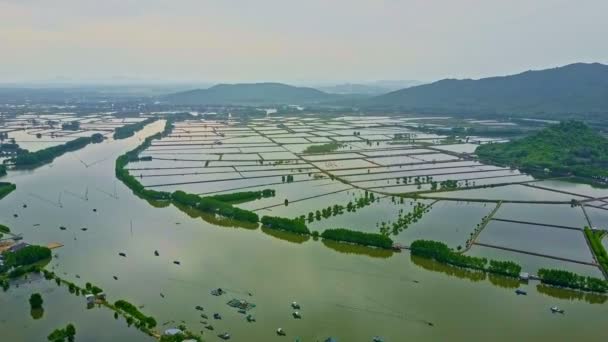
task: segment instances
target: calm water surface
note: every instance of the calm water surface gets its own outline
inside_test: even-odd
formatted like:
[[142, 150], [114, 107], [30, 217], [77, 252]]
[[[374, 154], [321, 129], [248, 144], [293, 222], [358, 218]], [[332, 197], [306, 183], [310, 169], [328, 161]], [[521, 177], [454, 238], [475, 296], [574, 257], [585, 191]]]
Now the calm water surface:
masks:
[[[126, 299], [137, 305], [144, 305], [142, 311], [156, 317], [159, 323], [184, 320], [192, 331], [204, 330], [200, 313], [193, 308], [201, 304], [210, 318], [215, 311], [225, 316], [221, 321], [210, 321], [215, 327], [213, 334], [205, 333], [209, 341], [220, 340], [214, 335], [224, 331], [231, 332], [234, 341], [287, 341], [299, 336], [304, 341], [318, 341], [332, 335], [342, 341], [371, 341], [372, 336], [381, 335], [388, 341], [429, 340], [566, 340], [604, 341], [608, 336], [606, 325], [608, 306], [568, 292], [539, 290], [535, 284], [525, 285], [529, 296], [515, 296], [516, 282], [445, 267], [426, 260], [411, 259], [408, 253], [392, 253], [295, 238], [287, 234], [265, 233], [261, 230], [213, 225], [198, 217], [190, 217], [171, 205], [158, 208], [139, 198], [114, 178], [114, 158], [139, 144], [142, 137], [162, 129], [162, 123], [156, 123], [129, 140], [104, 142], [58, 158], [53, 164], [29, 172], [12, 172], [4, 180], [17, 183], [17, 190], [0, 202], [1, 220], [32, 243], [62, 242], [65, 246], [55, 251], [56, 256], [49, 266], [66, 279], [79, 283], [89, 281], [103, 288], [111, 300]], [[0, 294], [0, 330], [13, 341], [40, 340], [56, 327], [71, 321], [86, 331], [98, 325], [102, 341], [110, 330], [116, 334], [115, 340], [146, 340], [133, 328], [125, 330], [124, 322], [114, 322], [111, 312], [98, 309], [82, 313], [78, 297], [64, 294], [65, 289], [53, 289], [54, 284], [42, 281]], [[26, 298], [32, 291], [42, 291], [50, 303], [44, 321], [32, 322]], [[253, 311], [258, 323], [246, 323], [244, 316], [225, 305], [232, 297], [246, 299], [258, 305]], [[303, 319], [293, 320], [290, 305], [293, 300], [301, 303]], [[217, 286], [227, 289], [228, 295], [213, 297], [209, 291]], [[552, 315], [548, 309], [555, 305], [565, 308], [566, 315]], [[288, 334], [287, 338], [277, 337], [274, 331], [281, 326]], [[485, 208], [470, 221], [477, 223], [481, 213], [491, 208]], [[93, 166], [85, 167], [76, 157], [80, 158]], [[56, 309], [65, 301], [65, 311]], [[119, 251], [127, 254], [126, 258], [118, 256]], [[179, 259], [181, 267], [172, 263]]]

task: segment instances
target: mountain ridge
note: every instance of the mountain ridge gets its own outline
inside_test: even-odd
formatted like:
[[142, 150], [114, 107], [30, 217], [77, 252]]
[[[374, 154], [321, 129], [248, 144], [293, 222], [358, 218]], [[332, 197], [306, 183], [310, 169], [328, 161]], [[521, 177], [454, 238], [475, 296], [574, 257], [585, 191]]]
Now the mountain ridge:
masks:
[[430, 83], [399, 90], [367, 99], [360, 104], [364, 108], [381, 108], [452, 114], [479, 114], [522, 115], [555, 114], [563, 115], [572, 114], [608, 114], [608, 66], [600, 63], [576, 63], [550, 69], [525, 71], [517, 74], [476, 79], [445, 79]]
[[261, 82], [255, 83], [219, 84], [206, 89], [197, 89], [170, 94], [163, 97], [165, 101], [176, 104], [189, 105], [215, 105], [230, 104], [251, 105], [274, 104], [298, 104], [319, 103], [325, 101], [329, 101], [337, 97], [337, 95], [329, 94], [314, 88], [306, 87], [298, 87], [276, 82]]

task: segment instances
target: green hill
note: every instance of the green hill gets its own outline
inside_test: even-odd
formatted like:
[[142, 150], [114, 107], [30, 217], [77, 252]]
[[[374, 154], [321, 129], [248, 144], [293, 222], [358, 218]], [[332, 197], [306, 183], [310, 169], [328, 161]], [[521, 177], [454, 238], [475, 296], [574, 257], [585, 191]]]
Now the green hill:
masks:
[[163, 100], [173, 104], [192, 105], [253, 105], [276, 104], [305, 104], [318, 103], [331, 100], [339, 96], [326, 93], [316, 89], [304, 87], [297, 87], [279, 83], [253, 83], [249, 84], [220, 84], [207, 89], [200, 89], [176, 93], [165, 96]]
[[608, 177], [608, 140], [604, 137], [581, 122], [575, 121], [566, 121], [546, 128], [532, 135], [522, 139], [502, 144], [490, 144], [482, 145], [477, 148], [476, 153], [482, 161], [492, 163], [517, 167], [529, 171], [542, 171], [548, 168], [552, 174], [571, 174], [583, 177]]
[[361, 103], [363, 108], [372, 109], [399, 110], [414, 111], [422, 113], [441, 113], [453, 115], [483, 115], [540, 117], [558, 119], [579, 118], [597, 119], [597, 115], [608, 115], [608, 66], [599, 63], [589, 64], [578, 63], [556, 68], [537, 71], [527, 71], [519, 74], [501, 77], [494, 77], [475, 80], [467, 79], [463, 80], [447, 79], [428, 84], [400, 90], [371, 98]]

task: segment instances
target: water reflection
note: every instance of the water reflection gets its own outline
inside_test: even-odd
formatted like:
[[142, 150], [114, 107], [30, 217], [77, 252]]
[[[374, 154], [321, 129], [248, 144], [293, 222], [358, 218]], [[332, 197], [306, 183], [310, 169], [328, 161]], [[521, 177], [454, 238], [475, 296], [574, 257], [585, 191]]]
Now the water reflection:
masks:
[[173, 203], [174, 206], [186, 214], [191, 218], [201, 218], [206, 222], [217, 226], [237, 228], [242, 228], [254, 230], [258, 228], [258, 224], [256, 223], [243, 222], [225, 218], [212, 214], [200, 211], [191, 207], [176, 203]]
[[488, 280], [494, 285], [504, 288], [512, 289], [519, 288], [521, 283], [519, 279], [502, 276], [494, 274], [489, 274], [488, 276]]
[[485, 272], [475, 271], [465, 269], [456, 267], [449, 265], [440, 263], [434, 260], [410, 255], [411, 260], [414, 264], [423, 268], [430, 271], [439, 272], [452, 276], [463, 279], [467, 279], [473, 282], [477, 282], [484, 281], [487, 277]]
[[337, 242], [329, 240], [322, 240], [322, 243], [327, 247], [333, 250], [341, 253], [348, 254], [364, 255], [376, 258], [388, 258], [392, 256], [394, 252], [390, 250], [375, 248], [351, 244]]
[[41, 319], [43, 317], [44, 313], [44, 309], [43, 308], [40, 308], [36, 309], [31, 309], [30, 312], [31, 317], [35, 320]]
[[603, 304], [608, 300], [608, 296], [600, 294], [592, 293], [588, 293], [577, 291], [567, 289], [548, 286], [542, 284], [538, 284], [536, 288], [537, 288], [538, 292], [558, 299], [575, 300], [584, 301], [591, 304]]
[[270, 229], [262, 226], [261, 230], [266, 234], [281, 240], [287, 241], [292, 243], [301, 244], [310, 240], [310, 236], [297, 234], [280, 230]]

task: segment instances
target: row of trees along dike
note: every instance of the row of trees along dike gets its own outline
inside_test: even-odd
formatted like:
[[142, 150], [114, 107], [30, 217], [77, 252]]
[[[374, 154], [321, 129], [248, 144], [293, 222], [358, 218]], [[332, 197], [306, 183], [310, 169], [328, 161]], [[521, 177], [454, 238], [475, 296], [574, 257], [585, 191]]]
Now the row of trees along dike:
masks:
[[52, 162], [55, 158], [60, 156], [67, 152], [68, 152], [80, 149], [91, 143], [98, 143], [103, 141], [104, 137], [100, 133], [96, 133], [89, 137], [81, 137], [67, 142], [61, 145], [53, 146], [33, 152], [28, 152], [17, 156], [8, 160], [9, 163], [13, 163], [18, 168], [25, 168], [37, 166]]
[[242, 203], [257, 200], [263, 198], [274, 197], [276, 193], [274, 189], [265, 189], [260, 191], [252, 191], [223, 194], [210, 196], [208, 197], [222, 202], [231, 203]]
[[[146, 199], [155, 200], [169, 200], [205, 212], [219, 215], [234, 220], [252, 223], [261, 222], [264, 227], [291, 232], [297, 234], [319, 236], [318, 232], [311, 233], [306, 225], [304, 216], [294, 219], [279, 217], [265, 216], [260, 220], [258, 215], [251, 211], [235, 207], [231, 203], [271, 196], [275, 196], [275, 190], [267, 189], [256, 192], [245, 192], [204, 197], [179, 190], [172, 193], [145, 189], [143, 185], [134, 177], [130, 175], [126, 167], [129, 162], [138, 160], [138, 154], [150, 146], [153, 140], [161, 138], [170, 134], [173, 126], [174, 119], [168, 119], [163, 132], [151, 136], [145, 139], [143, 143], [132, 150], [118, 157], [115, 166], [116, 176], [136, 194]], [[339, 229], [340, 234], [330, 233], [327, 238], [334, 240], [384, 248], [392, 248], [392, 241], [386, 237], [382, 237], [378, 234], [361, 235], [356, 231], [349, 231], [345, 229]], [[371, 203], [375, 200], [374, 196], [366, 191], [364, 196], [357, 200], [356, 207], [362, 207]], [[355, 206], [350, 203], [346, 208], [350, 211]], [[385, 241], [391, 241], [390, 245]]]
[[341, 242], [346, 242], [361, 245], [376, 247], [386, 249], [392, 248], [393, 244], [392, 239], [385, 235], [374, 233], [368, 233], [340, 228], [335, 229], [327, 229], [321, 233], [321, 238]]
[[592, 250], [595, 255], [600, 266], [604, 271], [604, 272], [608, 273], [608, 254], [601, 242], [601, 238], [604, 232], [592, 230], [588, 227], [584, 227], [584, 232], [588, 239], [590, 243]]
[[[118, 319], [119, 315], [125, 317], [126, 321], [129, 326], [133, 325], [141, 331], [151, 336], [155, 333], [152, 329], [157, 325], [156, 321], [153, 317], [144, 315], [136, 306], [126, 301], [122, 300], [117, 301], [113, 304], [103, 300], [100, 304], [114, 311], [114, 318]], [[78, 285], [59, 277], [53, 272], [43, 269], [42, 271], [46, 280], [55, 280], [57, 286], [61, 286], [63, 284], [67, 285], [70, 293], [78, 296], [90, 294], [97, 295], [103, 292], [103, 290], [97, 286], [87, 282], [84, 289], [78, 286]]]
[[128, 138], [134, 135], [138, 131], [142, 129], [147, 125], [154, 122], [159, 118], [148, 118], [140, 122], [132, 123], [133, 124], [128, 124], [124, 126], [116, 128], [112, 137], [116, 140]]
[[489, 267], [487, 258], [468, 256], [454, 252], [445, 243], [429, 240], [415, 240], [410, 246], [411, 255], [419, 256], [435, 260], [439, 262], [448, 264], [459, 267], [468, 268], [476, 270], [499, 274], [511, 277], [519, 277], [521, 270], [521, 266], [511, 261], [500, 261], [490, 260]]
[[1, 199], [16, 189], [16, 185], [11, 183], [5, 182], [0, 182], [0, 199]]
[[575, 289], [592, 292], [605, 293], [608, 291], [608, 283], [604, 280], [592, 277], [581, 276], [571, 272], [561, 270], [549, 269], [539, 269], [538, 275], [542, 283], [554, 286]]
[[147, 316], [138, 310], [138, 308], [132, 304], [124, 300], [118, 300], [114, 303], [114, 307], [123, 311], [147, 326], [149, 329], [156, 327], [157, 323], [155, 319], [151, 316]]
[[48, 335], [47, 340], [53, 342], [63, 342], [67, 340], [67, 341], [71, 342], [75, 340], [76, 330], [74, 325], [70, 323], [65, 328], [61, 329], [55, 329], [52, 333]]

